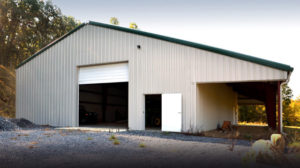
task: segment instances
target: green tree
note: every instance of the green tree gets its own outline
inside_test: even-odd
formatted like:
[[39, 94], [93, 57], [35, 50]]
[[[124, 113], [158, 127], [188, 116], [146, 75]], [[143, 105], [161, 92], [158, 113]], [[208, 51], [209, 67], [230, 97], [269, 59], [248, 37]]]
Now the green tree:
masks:
[[62, 15], [62, 14], [59, 8], [53, 5], [51, 1], [29, 0], [0, 0], [0, 64], [13, 68], [22, 61], [27, 58], [52, 41], [63, 35], [77, 26], [80, 23], [73, 18]]
[[134, 29], [138, 29], [138, 25], [134, 22], [131, 22], [129, 26], [129, 28]]
[[295, 114], [295, 110], [292, 108], [291, 104], [293, 95], [292, 92], [291, 88], [286, 84], [283, 84], [282, 87], [282, 97], [283, 103], [282, 101], [283, 115], [283, 124], [286, 125], [294, 125]]
[[111, 17], [110, 19], [110, 23], [114, 25], [119, 25], [119, 20], [115, 17]]
[[244, 122], [260, 122], [265, 123], [267, 119], [266, 115], [265, 106], [263, 105], [239, 105], [239, 121]]
[[78, 26], [80, 23], [73, 18], [63, 15], [58, 7], [54, 6], [51, 1], [31, 0], [0, 0], [0, 116], [10, 117], [14, 117], [15, 113], [15, 73], [13, 69], [22, 61], [30, 56], [46, 45]]
[[291, 102], [291, 100], [293, 96], [292, 90], [287, 84], [283, 84], [282, 87], [282, 96], [283, 102], [289, 105]]

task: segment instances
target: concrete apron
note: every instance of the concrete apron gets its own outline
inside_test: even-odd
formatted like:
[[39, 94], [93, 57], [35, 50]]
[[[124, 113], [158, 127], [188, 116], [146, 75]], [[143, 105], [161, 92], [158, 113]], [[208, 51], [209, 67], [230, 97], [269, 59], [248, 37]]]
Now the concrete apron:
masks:
[[101, 126], [83, 126], [79, 127], [59, 127], [54, 129], [61, 130], [74, 130], [87, 131], [104, 132], [124, 132], [129, 130], [126, 128], [109, 127]]

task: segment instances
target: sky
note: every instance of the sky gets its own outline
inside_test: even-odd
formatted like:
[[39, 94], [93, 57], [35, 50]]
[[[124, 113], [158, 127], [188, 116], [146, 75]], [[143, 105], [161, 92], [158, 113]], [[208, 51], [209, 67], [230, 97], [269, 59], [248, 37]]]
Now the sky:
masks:
[[95, 21], [105, 23], [109, 23], [110, 17], [117, 17], [121, 26], [128, 27], [130, 22], [136, 22], [140, 30], [164, 35], [230, 50], [290, 65], [294, 68], [289, 84], [292, 89], [294, 94], [294, 98], [300, 96], [300, 0], [214, 0], [123, 0], [52, 0], [53, 4], [59, 7], [63, 14], [74, 17], [81, 22]]

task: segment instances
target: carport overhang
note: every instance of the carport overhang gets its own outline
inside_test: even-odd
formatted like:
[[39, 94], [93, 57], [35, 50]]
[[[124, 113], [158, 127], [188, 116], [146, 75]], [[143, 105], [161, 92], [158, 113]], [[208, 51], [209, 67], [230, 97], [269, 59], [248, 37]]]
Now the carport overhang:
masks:
[[[280, 134], [282, 131], [282, 85], [289, 82], [289, 77], [290, 79], [291, 72], [288, 72], [287, 78], [286, 80], [266, 81], [246, 82], [232, 83], [228, 83], [229, 87], [230, 85], [234, 91], [237, 92], [238, 96], [238, 105], [265, 105], [266, 109], [267, 119], [268, 126], [274, 130], [277, 130]], [[276, 117], [276, 111], [277, 113], [277, 120]]]

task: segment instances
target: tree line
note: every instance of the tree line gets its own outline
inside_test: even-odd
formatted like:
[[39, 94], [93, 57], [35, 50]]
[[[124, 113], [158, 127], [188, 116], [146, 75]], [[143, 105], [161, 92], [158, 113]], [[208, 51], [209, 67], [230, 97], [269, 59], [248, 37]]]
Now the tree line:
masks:
[[52, 41], [60, 37], [80, 24], [80, 22], [71, 17], [63, 15], [57, 6], [53, 5], [51, 1], [31, 0], [0, 0], [0, 116], [9, 117], [15, 117], [15, 72], [14, 70], [17, 65], [24, 60], [29, 57]]
[[[282, 88], [282, 100], [283, 98], [282, 107], [283, 110], [282, 115], [282, 119], [283, 125], [290, 126], [300, 126], [300, 96], [295, 99], [292, 99], [293, 95], [291, 88], [286, 84], [284, 84]], [[242, 105], [240, 106], [239, 107], [239, 121], [243, 122], [258, 123], [265, 123], [267, 122], [267, 118], [266, 114], [265, 107], [264, 105]]]
[[49, 43], [54, 40], [73, 29], [81, 23], [72, 17], [66, 16], [62, 14], [60, 9], [57, 6], [53, 5], [51, 1], [29, 0], [1, 0], [0, 3], [0, 64], [1, 64], [11, 69], [15, 68], [19, 63], [30, 56]]

